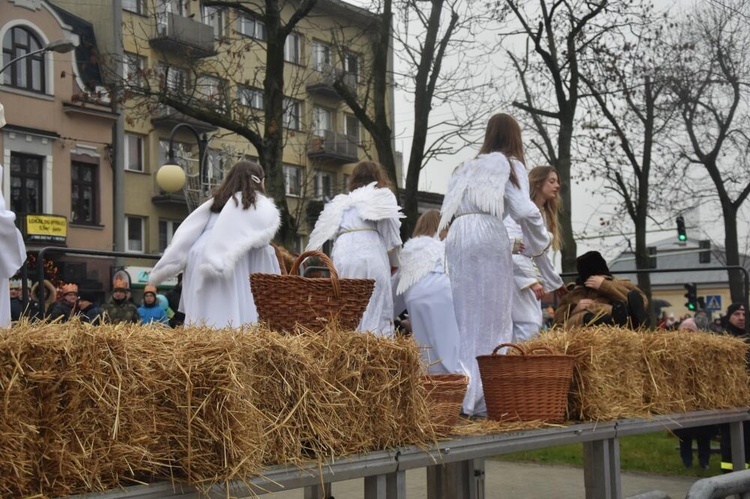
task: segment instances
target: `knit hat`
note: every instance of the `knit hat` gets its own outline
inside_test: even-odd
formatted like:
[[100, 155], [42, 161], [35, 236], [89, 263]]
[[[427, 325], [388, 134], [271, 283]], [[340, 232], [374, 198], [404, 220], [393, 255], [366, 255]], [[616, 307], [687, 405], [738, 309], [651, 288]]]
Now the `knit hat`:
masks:
[[148, 293], [150, 293], [154, 295], [155, 297], [157, 294], [157, 288], [153, 285], [146, 285], [144, 288], [144, 295]]
[[693, 318], [685, 318], [680, 324], [678, 328], [678, 330], [698, 331], [698, 327], [696, 323]]
[[61, 294], [64, 295], [71, 293], [79, 294], [78, 293], [78, 287], [76, 284], [72, 283], [67, 283], [69, 284], [64, 284], [61, 289]]
[[728, 306], [727, 311], [726, 318], [730, 317], [733, 313], [740, 309], [744, 307], [744, 303], [733, 303]]
[[590, 251], [578, 257], [576, 261], [578, 273], [578, 279], [582, 284], [590, 277], [596, 275], [603, 275], [612, 276], [606, 262], [602, 256], [598, 251]]
[[125, 291], [129, 289], [128, 283], [125, 279], [118, 277], [114, 279], [113, 284], [113, 290], [120, 290]]

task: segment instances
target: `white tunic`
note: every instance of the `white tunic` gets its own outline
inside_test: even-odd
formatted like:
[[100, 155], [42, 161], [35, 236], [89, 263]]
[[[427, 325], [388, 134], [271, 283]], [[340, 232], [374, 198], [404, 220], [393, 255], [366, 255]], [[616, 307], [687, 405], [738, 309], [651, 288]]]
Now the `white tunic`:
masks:
[[509, 182], [510, 164], [502, 153], [491, 153], [466, 162], [454, 172], [443, 205], [440, 227], [444, 226], [456, 215], [451, 225], [446, 243], [447, 264], [453, 292], [455, 311], [460, 333], [460, 359], [469, 370], [470, 381], [462, 410], [469, 415], [487, 413], [476, 356], [491, 353], [498, 344], [511, 342], [513, 337], [511, 310], [514, 285], [510, 241], [502, 218], [507, 214], [520, 223], [528, 249], [534, 254], [541, 254], [549, 243], [548, 233], [539, 210], [526, 193]]
[[239, 193], [228, 201], [219, 213], [209, 211], [214, 199], [208, 200], [189, 215], [175, 233], [171, 243], [153, 269], [149, 277], [149, 283], [157, 285], [168, 277], [184, 272], [180, 310], [186, 314], [185, 324], [205, 325], [217, 328], [229, 326], [238, 328], [245, 324], [256, 322], [258, 318], [250, 287], [249, 274], [255, 272], [279, 274], [280, 270], [273, 248], [269, 244], [279, 227], [280, 215], [272, 200], [257, 192], [255, 205], [245, 209], [233, 200], [240, 199]]
[[375, 287], [357, 330], [368, 331], [384, 336], [393, 336], [393, 297], [391, 283], [391, 263], [397, 263], [389, 259], [389, 252], [397, 253], [401, 245], [400, 232], [400, 209], [392, 192], [388, 189], [376, 188], [374, 183], [354, 190], [348, 194], [340, 194], [325, 206], [310, 237], [309, 250], [319, 250], [325, 241], [331, 239], [335, 240], [331, 255], [336, 270], [340, 278], [369, 278], [375, 280]]
[[[15, 214], [6, 208], [4, 197], [0, 189], [0, 329], [11, 325], [10, 307], [9, 278], [14, 276], [23, 264], [26, 257], [26, 250], [22, 235], [15, 225]], [[0, 165], [0, 179], [2, 179], [3, 169]]]
[[445, 244], [438, 239], [427, 236], [419, 236], [406, 242], [401, 253], [401, 266], [399, 272], [398, 294], [403, 297], [404, 303], [408, 311], [414, 340], [422, 347], [422, 358], [430, 374], [469, 374], [459, 359], [460, 343], [459, 332], [454, 309], [452, 292], [449, 278], [444, 269]]
[[185, 270], [183, 276], [183, 289], [181, 297], [180, 311], [185, 312], [185, 325], [205, 325], [216, 328], [227, 327], [239, 327], [244, 324], [254, 323], [259, 320], [249, 281], [249, 275], [254, 272], [263, 273], [280, 274], [280, 268], [273, 247], [268, 244], [251, 249], [242, 257], [238, 259], [232, 272], [222, 276], [209, 275], [199, 270], [205, 259], [205, 246], [219, 216], [219, 213], [211, 213], [208, 224], [203, 233], [189, 251]]

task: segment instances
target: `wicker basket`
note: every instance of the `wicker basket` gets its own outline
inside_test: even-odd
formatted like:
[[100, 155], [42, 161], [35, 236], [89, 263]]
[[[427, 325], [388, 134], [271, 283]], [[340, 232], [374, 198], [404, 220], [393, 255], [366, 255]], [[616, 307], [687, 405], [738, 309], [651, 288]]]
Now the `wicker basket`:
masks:
[[[341, 328], [352, 330], [357, 327], [369, 302], [375, 283], [373, 279], [340, 279], [330, 259], [323, 253], [316, 251], [308, 251], [298, 257], [288, 275], [253, 273], [250, 276], [251, 289], [260, 320], [267, 323], [272, 330], [294, 332], [295, 326], [299, 325], [312, 329], [319, 329], [336, 321]], [[327, 267], [330, 273], [330, 278], [309, 278], [298, 275], [299, 266], [307, 258], [313, 256], [319, 258]]]
[[430, 409], [430, 420], [436, 435], [441, 436], [448, 435], [457, 423], [469, 380], [467, 376], [456, 374], [433, 374], [422, 376], [422, 383], [427, 393], [427, 399]]
[[[573, 376], [574, 356], [558, 355], [545, 347], [537, 348], [529, 353], [518, 345], [504, 343], [495, 348], [492, 354], [477, 357], [489, 419], [499, 421], [540, 421], [560, 423], [565, 421], [568, 395]], [[521, 355], [497, 355], [498, 350], [504, 347], [509, 347], [519, 351]], [[541, 350], [544, 354], [535, 354]]]

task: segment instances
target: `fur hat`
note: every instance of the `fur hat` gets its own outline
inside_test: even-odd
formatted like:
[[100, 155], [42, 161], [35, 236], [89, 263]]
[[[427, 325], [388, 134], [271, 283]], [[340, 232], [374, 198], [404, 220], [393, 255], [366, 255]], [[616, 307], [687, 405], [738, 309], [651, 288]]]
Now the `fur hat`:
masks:
[[56, 299], [56, 295], [57, 291], [54, 286], [49, 280], [45, 279], [43, 282], [43, 287], [45, 295], [44, 297], [39, 297], [39, 283], [34, 283], [31, 289], [31, 296], [39, 300], [44, 299], [45, 307], [49, 307], [54, 303]]
[[119, 277], [118, 277], [114, 279], [113, 284], [113, 290], [121, 290], [125, 291], [129, 289], [129, 288], [128, 284], [126, 280]]
[[157, 294], [157, 290], [156, 286], [152, 285], [146, 285], [144, 288], [144, 295], [148, 293], [150, 293], [154, 295], [155, 297]]
[[590, 251], [578, 257], [576, 261], [578, 274], [578, 281], [581, 283], [585, 282], [590, 276], [601, 275], [612, 276], [606, 262], [602, 256], [598, 251]]

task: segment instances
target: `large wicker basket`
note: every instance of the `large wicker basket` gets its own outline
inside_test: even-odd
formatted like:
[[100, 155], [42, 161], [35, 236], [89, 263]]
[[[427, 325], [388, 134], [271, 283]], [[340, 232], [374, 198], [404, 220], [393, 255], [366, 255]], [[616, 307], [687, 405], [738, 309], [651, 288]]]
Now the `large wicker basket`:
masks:
[[[279, 331], [294, 332], [295, 326], [299, 325], [312, 329], [319, 329], [334, 322], [344, 329], [355, 329], [359, 323], [371, 297], [375, 282], [371, 279], [340, 279], [330, 259], [323, 252], [309, 251], [300, 255], [295, 262], [289, 275], [281, 275], [254, 273], [250, 275], [251, 288], [260, 321], [268, 324], [271, 329]], [[329, 270], [331, 278], [309, 278], [298, 275], [300, 265], [307, 257], [317, 257]]]
[[[528, 352], [519, 345], [505, 343], [496, 347], [491, 355], [482, 355], [477, 357], [489, 419], [500, 421], [542, 421], [554, 423], [564, 422], [566, 413], [568, 395], [573, 376], [574, 356], [559, 355], [544, 347]], [[497, 350], [506, 347], [517, 350], [521, 355], [499, 355]], [[544, 352], [537, 355], [537, 351]]]
[[422, 376], [422, 383], [427, 393], [427, 400], [430, 410], [430, 420], [436, 435], [443, 436], [450, 434], [458, 420], [469, 380], [467, 376], [456, 374], [433, 374]]

